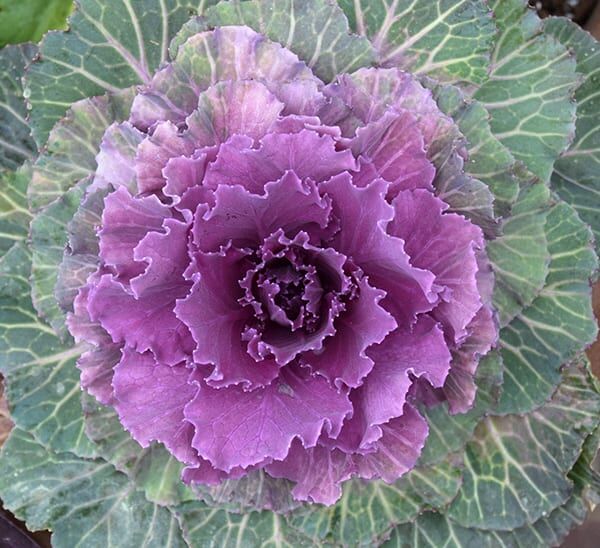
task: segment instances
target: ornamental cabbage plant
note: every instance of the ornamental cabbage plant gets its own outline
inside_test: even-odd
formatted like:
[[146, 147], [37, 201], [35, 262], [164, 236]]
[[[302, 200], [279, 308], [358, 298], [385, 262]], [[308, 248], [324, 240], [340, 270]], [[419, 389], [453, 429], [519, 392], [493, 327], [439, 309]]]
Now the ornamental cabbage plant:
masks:
[[600, 187], [600, 51], [594, 39], [565, 18], [539, 20], [522, 0], [385, 1], [281, 0], [210, 1], [168, 0], [79, 0], [65, 32], [49, 32], [38, 45], [10, 46], [0, 51], [1, 279], [0, 365], [15, 426], [0, 455], [0, 498], [31, 530], [50, 529], [55, 546], [540, 546], [557, 545], [600, 499], [600, 478], [595, 460], [600, 442], [600, 391], [584, 352], [597, 333], [591, 305]]

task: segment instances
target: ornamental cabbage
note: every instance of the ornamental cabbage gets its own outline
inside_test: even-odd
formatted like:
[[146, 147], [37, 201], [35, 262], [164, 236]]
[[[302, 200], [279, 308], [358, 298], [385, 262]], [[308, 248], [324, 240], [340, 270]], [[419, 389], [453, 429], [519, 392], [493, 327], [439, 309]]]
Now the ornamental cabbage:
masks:
[[[593, 112], [600, 59], [595, 41], [564, 19], [541, 22], [520, 0], [394, 3], [273, 0], [206, 2], [191, 7], [185, 0], [81, 0], [66, 31], [47, 34], [37, 55], [32, 45], [6, 49], [6, 136], [19, 144], [0, 148], [6, 218], [2, 248], [3, 371], [15, 427], [1, 457], [0, 496], [32, 528], [52, 528], [55, 545], [73, 546], [89, 536], [93, 546], [229, 546], [232, 533], [242, 545], [440, 545], [452, 537], [455, 547], [557, 543], [600, 496], [593, 460], [599, 445], [600, 395], [583, 352], [596, 336], [589, 289], [597, 268], [591, 229], [595, 231], [599, 129]], [[28, 483], [42, 484], [43, 504]], [[24, 121], [23, 95], [31, 112]]]
[[[211, 80], [191, 83], [189, 97], [178, 94], [177, 63], [163, 67], [133, 101], [129, 121], [112, 124], [102, 137], [92, 189], [110, 187], [99, 226], [99, 266], [78, 294], [67, 325], [74, 336], [95, 346], [79, 359], [82, 386], [104, 404], [114, 406], [123, 425], [143, 447], [157, 439], [185, 466], [184, 480], [209, 484], [259, 468], [296, 482], [294, 497], [332, 505], [341, 495], [340, 483], [352, 476], [392, 482], [414, 466], [427, 437], [428, 425], [415, 406], [420, 400], [448, 401], [452, 413], [469, 410], [475, 397], [474, 375], [479, 360], [495, 342], [497, 331], [490, 303], [491, 272], [481, 228], [450, 210], [433, 162], [452, 161], [459, 175], [461, 135], [415, 78], [396, 69], [362, 69], [325, 86], [295, 55], [246, 27], [227, 26], [191, 36], [184, 45], [186, 52], [213, 51], [219, 72]], [[106, 363], [107, 346], [117, 361]], [[447, 147], [443, 160], [432, 151]]]

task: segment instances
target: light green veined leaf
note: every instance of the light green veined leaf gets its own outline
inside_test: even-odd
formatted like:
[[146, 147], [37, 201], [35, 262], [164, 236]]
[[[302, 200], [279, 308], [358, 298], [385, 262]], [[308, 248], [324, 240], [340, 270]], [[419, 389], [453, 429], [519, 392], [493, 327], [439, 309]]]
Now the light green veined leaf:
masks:
[[26, 192], [28, 180], [27, 174], [20, 171], [13, 173], [8, 173], [0, 174], [0, 256], [8, 251], [12, 245], [27, 238], [31, 219], [31, 215], [27, 208], [27, 201]]
[[600, 426], [598, 426], [594, 432], [589, 436], [584, 444], [582, 453], [569, 476], [581, 489], [582, 498], [591, 506], [597, 506], [600, 502], [600, 460], [600, 455], [599, 451], [600, 447]]
[[197, 547], [211, 546], [229, 548], [237, 547], [252, 548], [294, 548], [312, 545], [309, 539], [296, 530], [287, 525], [283, 516], [274, 512], [264, 511], [260, 512], [232, 513], [222, 509], [210, 507], [201, 502], [193, 502], [189, 501], [175, 508], [176, 514], [181, 524], [184, 536], [189, 546]]
[[62, 261], [67, 240], [67, 227], [77, 210], [89, 183], [87, 179], [73, 187], [35, 216], [31, 224], [31, 246], [32, 252], [31, 293], [34, 306], [41, 318], [48, 322], [63, 339], [69, 339], [65, 324], [65, 314], [59, 306], [55, 296], [55, 287], [57, 282], [59, 267]]
[[474, 0], [339, 0], [340, 5], [348, 16], [352, 29], [370, 39], [378, 53], [379, 62], [386, 66], [396, 66], [420, 74], [427, 74], [446, 82], [477, 84], [485, 80], [488, 71], [490, 50], [493, 46], [496, 30], [492, 14], [485, 2]]
[[297, 510], [292, 511], [286, 518], [291, 525], [311, 538], [315, 546], [325, 544], [330, 542], [337, 546], [362, 546], [366, 547], [376, 545], [388, 535], [393, 526], [413, 520], [425, 509], [446, 507], [456, 495], [461, 483], [461, 460], [459, 455], [455, 458], [432, 466], [416, 468], [412, 470], [393, 484], [388, 484], [380, 480], [367, 481], [353, 480], [344, 484], [342, 497], [335, 505], [328, 507], [314, 504], [304, 505]]
[[210, 506], [226, 509], [237, 513], [257, 509], [271, 509], [279, 513], [286, 513], [300, 506], [301, 502], [295, 500], [291, 492], [294, 485], [291, 481], [285, 479], [272, 477], [260, 469], [247, 473], [243, 478], [226, 480], [215, 486], [197, 483], [191, 485], [192, 490], [196, 497]]
[[26, 160], [33, 158], [36, 148], [35, 144], [30, 134], [30, 129], [26, 120], [27, 115], [21, 80], [25, 67], [34, 58], [38, 48], [32, 44], [21, 44], [23, 45], [8, 46], [0, 50], [0, 170], [5, 169], [15, 170]]
[[577, 90], [575, 96], [577, 103], [577, 116], [575, 140], [567, 152], [560, 157], [555, 164], [551, 181], [560, 196], [576, 209], [583, 220], [591, 225], [596, 238], [596, 244], [600, 246], [600, 125], [597, 120], [600, 109], [600, 43], [577, 25], [563, 18], [552, 18], [545, 21], [544, 30], [560, 41], [565, 46], [573, 50], [577, 63], [577, 70], [584, 78], [582, 85]]
[[481, 548], [543, 548], [560, 545], [571, 529], [585, 519], [587, 509], [581, 498], [574, 494], [567, 503], [553, 511], [549, 516], [511, 531], [489, 531], [465, 528], [450, 520], [445, 516], [429, 512], [422, 515], [413, 523], [401, 525], [394, 530], [389, 540], [381, 548], [464, 548], [465, 546]]
[[25, 77], [26, 94], [32, 108], [30, 118], [33, 135], [39, 146], [45, 143], [50, 130], [72, 104], [84, 98], [96, 96], [109, 92], [114, 93], [137, 84], [147, 83], [157, 68], [168, 59], [168, 45], [173, 36], [192, 15], [207, 2], [186, 0], [80, 0], [69, 21], [69, 32], [49, 32], [40, 44], [40, 59], [30, 66]]
[[496, 403], [500, 395], [503, 377], [503, 363], [498, 351], [492, 351], [480, 360], [475, 377], [477, 388], [476, 398], [472, 409], [465, 413], [453, 415], [449, 413], [447, 404], [443, 403], [432, 407], [421, 406], [420, 410], [427, 420], [429, 425], [429, 435], [417, 465], [425, 466], [444, 461], [458, 452], [462, 453], [467, 442], [472, 436], [475, 428], [481, 419]]
[[543, 26], [536, 13], [529, 9], [526, 0], [492, 0], [490, 6], [494, 12], [500, 33], [491, 61], [492, 70], [489, 78], [474, 94], [474, 98], [482, 102], [491, 115], [491, 129], [499, 140], [534, 174], [545, 182], [549, 180], [554, 162], [559, 155], [569, 144], [574, 131], [575, 115], [575, 103], [572, 96], [578, 84], [574, 56], [554, 38], [543, 33]]
[[465, 164], [465, 171], [472, 177], [485, 183], [494, 195], [494, 212], [499, 216], [507, 215], [518, 196], [519, 184], [517, 176], [519, 169], [510, 151], [498, 141], [491, 131], [489, 114], [479, 102], [466, 98], [459, 88], [446, 85], [440, 85], [427, 78], [424, 84], [431, 89], [440, 109], [451, 117], [457, 124], [467, 143], [468, 160]]
[[2, 358], [0, 370], [6, 378], [6, 392], [13, 420], [17, 425], [33, 434], [38, 441], [57, 451], [72, 451], [82, 455], [93, 455], [93, 447], [85, 434], [80, 399], [79, 373], [74, 363], [83, 349], [64, 345], [50, 328], [39, 319], [31, 303], [29, 281], [31, 256], [24, 244], [18, 243], [0, 260], [0, 354]]
[[49, 529], [53, 530], [52, 545], [56, 548], [119, 548], [124, 547], [157, 548], [186, 548], [177, 520], [168, 508], [148, 502], [123, 473], [118, 472], [109, 464], [101, 460], [85, 460], [68, 453], [54, 453], [37, 444], [29, 434], [16, 427], [1, 451], [0, 466], [0, 494], [4, 504], [32, 530]]
[[327, 82], [332, 81], [337, 75], [371, 65], [375, 60], [375, 53], [369, 41], [362, 37], [350, 34], [347, 21], [336, 2], [329, 0], [260, 0], [238, 1], [234, 0], [229, 2], [220, 2], [206, 13], [207, 24], [215, 27], [227, 25], [247, 25], [294, 52], [322, 79]]
[[101, 219], [104, 208], [104, 199], [114, 188], [110, 185], [105, 188], [96, 188], [86, 194], [72, 218], [67, 225], [67, 245], [64, 251], [63, 257], [57, 272], [57, 278], [54, 293], [58, 305], [63, 312], [73, 312], [73, 302], [79, 290], [86, 282], [89, 275], [96, 270], [100, 262], [99, 253], [99, 244], [97, 232], [101, 224]]
[[550, 401], [527, 415], [490, 416], [477, 427], [473, 440], [467, 445], [463, 486], [448, 512], [448, 517], [464, 527], [486, 529], [511, 530], [537, 521], [568, 501], [574, 490], [574, 484], [567, 476], [578, 459], [587, 436], [598, 426], [600, 415], [600, 396], [584, 358], [569, 365], [563, 373], [562, 382]]
[[592, 247], [590, 230], [579, 218], [574, 209], [564, 202], [560, 202], [551, 208], [546, 218], [545, 232], [550, 256], [549, 270], [544, 287], [531, 304], [520, 312], [510, 324], [501, 330], [500, 337], [505, 370], [503, 391], [496, 413], [521, 413], [530, 411], [546, 401], [554, 391], [560, 379], [560, 367], [573, 358], [584, 347], [595, 340], [597, 329], [592, 309], [590, 280], [594, 276], [597, 266], [597, 259]]
[[506, 326], [518, 313], [531, 304], [543, 287], [547, 277], [550, 258], [545, 230], [547, 215], [554, 202], [551, 197], [549, 188], [542, 183], [523, 186], [509, 217], [503, 223], [501, 236], [487, 244], [487, 253], [493, 267], [495, 276], [494, 297], [493, 302], [498, 314], [501, 328]]
[[133, 89], [127, 89], [115, 95], [106, 95], [83, 100], [71, 106], [66, 114], [51, 131], [46, 147], [33, 165], [32, 179], [28, 188], [29, 208], [36, 211], [56, 200], [79, 181], [93, 174], [97, 166], [96, 159], [103, 134], [111, 123], [122, 120], [127, 116], [133, 97]]
[[147, 448], [142, 448], [122, 426], [114, 409], [100, 404], [91, 396], [83, 393], [82, 400], [86, 432], [93, 443], [98, 456], [114, 465], [116, 469], [126, 474], [137, 488], [143, 491], [149, 501], [162, 505], [176, 504], [192, 498], [191, 492], [181, 480], [182, 465], [160, 444], [153, 444]]

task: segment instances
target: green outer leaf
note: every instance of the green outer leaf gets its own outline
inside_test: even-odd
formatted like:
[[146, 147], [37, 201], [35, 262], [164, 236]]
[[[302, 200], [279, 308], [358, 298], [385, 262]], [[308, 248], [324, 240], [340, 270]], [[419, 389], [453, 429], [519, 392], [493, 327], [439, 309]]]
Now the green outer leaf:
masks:
[[582, 490], [582, 496], [587, 503], [592, 507], [600, 504], [600, 471], [598, 468], [598, 463], [600, 444], [600, 425], [587, 439], [583, 447], [583, 451], [569, 476]]
[[152, 502], [163, 505], [177, 504], [193, 497], [192, 493], [182, 481], [180, 477], [183, 466], [160, 444], [154, 444], [147, 448], [142, 448], [122, 426], [114, 409], [99, 404], [94, 398], [83, 393], [82, 400], [86, 433], [92, 441], [98, 456], [114, 465], [116, 469], [126, 474], [137, 487], [144, 491], [147, 499]]
[[382, 548], [441, 548], [463, 548], [467, 546], [477, 548], [545, 548], [559, 545], [573, 527], [583, 522], [586, 514], [586, 508], [581, 498], [575, 495], [564, 505], [553, 511], [550, 515], [539, 520], [532, 524], [527, 524], [510, 532], [498, 531], [486, 531], [461, 527], [444, 516], [429, 512], [422, 515], [413, 523], [401, 525], [394, 530], [388, 542], [383, 544]]
[[326, 507], [319, 505], [305, 505], [289, 514], [286, 518], [291, 525], [311, 538], [316, 546], [330, 541], [336, 545], [351, 546], [372, 546], [388, 534], [393, 526], [415, 519], [424, 508], [434, 508], [441, 509], [447, 506], [456, 495], [461, 484], [460, 456], [450, 460], [430, 467], [415, 468], [391, 485], [381, 481], [353, 480], [344, 484], [342, 498], [334, 506]]
[[[201, 16], [191, 18], [191, 19], [186, 22], [173, 38], [169, 46], [169, 55], [172, 60], [176, 59], [178, 53], [179, 47], [183, 45], [189, 38], [199, 33], [210, 30], [205, 17]], [[217, 0], [213, 3], [218, 3], [219, 0]]]
[[563, 198], [576, 209], [583, 220], [591, 225], [596, 237], [597, 245], [600, 245], [600, 125], [597, 120], [600, 109], [600, 43], [576, 24], [564, 18], [552, 18], [545, 21], [545, 32], [555, 37], [565, 46], [573, 50], [577, 61], [577, 69], [584, 77], [583, 83], [577, 90], [575, 96], [577, 103], [577, 116], [575, 141], [566, 153], [556, 161], [552, 178], [552, 185]]
[[79, 290], [86, 282], [89, 275], [96, 270], [99, 264], [99, 245], [97, 230], [101, 224], [101, 218], [104, 207], [104, 199], [113, 189], [111, 184], [104, 188], [97, 188], [87, 193], [67, 226], [68, 241], [57, 274], [57, 279], [54, 292], [58, 305], [64, 312], [72, 312], [74, 300]]
[[431, 89], [440, 109], [454, 120], [467, 141], [468, 160], [465, 164], [465, 171], [472, 177], [485, 183], [494, 195], [494, 209], [496, 214], [500, 216], [506, 215], [517, 198], [519, 190], [519, 184], [515, 175], [517, 168], [514, 158], [508, 149], [500, 143], [492, 133], [489, 122], [490, 118], [489, 114], [479, 102], [466, 99], [459, 88], [446, 85], [439, 85], [429, 79], [425, 79], [425, 85]]
[[274, 512], [265, 511], [259, 512], [248, 512], [244, 514], [230, 513], [222, 509], [212, 508], [200, 502], [187, 502], [175, 508], [175, 512], [182, 527], [184, 536], [189, 546], [198, 547], [213, 546], [221, 548], [237, 547], [250, 548], [281, 548], [285, 547], [294, 548], [313, 545], [308, 538], [286, 524], [284, 517]]
[[70, 32], [50, 32], [43, 38], [40, 48], [40, 59], [30, 66], [25, 77], [26, 94], [32, 108], [30, 119], [33, 135], [39, 147], [45, 143], [50, 130], [72, 104], [81, 99], [109, 92], [113, 93], [136, 84], [148, 83], [151, 76], [161, 63], [167, 61], [169, 41], [188, 18], [194, 14], [199, 1], [183, 0], [79, 0], [77, 8], [69, 20]]
[[467, 445], [463, 486], [448, 512], [448, 517], [464, 527], [484, 529], [511, 530], [536, 521], [567, 502], [573, 491], [573, 485], [567, 475], [579, 457], [585, 439], [598, 425], [600, 413], [600, 396], [583, 359], [565, 369], [563, 381], [550, 401], [528, 415], [514, 415], [487, 417], [476, 429], [474, 439]]
[[44, 33], [50, 29], [64, 28], [66, 24], [66, 19], [72, 8], [73, 0], [0, 0], [0, 48], [6, 43], [38, 42]]
[[492, 14], [485, 2], [477, 0], [338, 0], [347, 15], [353, 30], [371, 39], [379, 55], [379, 62], [387, 66], [394, 65], [418, 74], [427, 74], [446, 82], [478, 84], [486, 80], [489, 63], [489, 55], [492, 48], [496, 30]]
[[170, 510], [148, 502], [134, 487], [123, 474], [115, 471], [110, 464], [99, 460], [84, 460], [68, 453], [57, 453], [49, 452], [34, 441], [28, 433], [15, 427], [3, 448], [0, 463], [0, 491], [4, 504], [32, 530], [49, 529], [53, 530], [52, 543], [55, 548], [106, 548], [119, 547], [186, 548], [177, 522]]
[[79, 373], [74, 362], [83, 349], [63, 345], [51, 329], [38, 319], [30, 299], [28, 278], [31, 258], [24, 244], [18, 243], [0, 260], [0, 354], [2, 358], [0, 370], [6, 378], [6, 391], [12, 418], [16, 424], [32, 433], [38, 441], [57, 451], [72, 451], [85, 456], [93, 454], [93, 447], [85, 435], [80, 400]]
[[191, 488], [196, 497], [210, 506], [226, 509], [235, 512], [245, 512], [251, 510], [269, 509], [281, 513], [286, 513], [302, 505], [299, 501], [294, 500], [291, 492], [294, 486], [291, 481], [280, 478], [275, 478], [259, 469], [248, 473], [240, 479], [225, 480], [218, 485], [214, 486], [198, 484], [192, 484]]
[[429, 425], [429, 435], [418, 463], [419, 467], [445, 461], [455, 453], [464, 451], [465, 444], [472, 436], [475, 428], [481, 419], [498, 400], [502, 383], [503, 373], [503, 364], [498, 351], [492, 351], [481, 360], [477, 368], [476, 377], [477, 393], [473, 408], [466, 413], [450, 415], [446, 403], [440, 404], [430, 408], [423, 406], [420, 410], [427, 420]]
[[490, 78], [474, 94], [474, 98], [482, 102], [491, 115], [491, 127], [493, 132], [530, 171], [544, 181], [549, 180], [554, 162], [560, 153], [567, 148], [574, 133], [575, 111], [574, 92], [578, 84], [574, 59], [568, 50], [552, 37], [543, 33], [543, 25], [534, 11], [529, 9], [525, 0], [493, 0], [490, 4], [495, 14], [500, 34], [492, 60]]
[[65, 314], [60, 308], [55, 297], [54, 291], [58, 276], [58, 269], [63, 259], [64, 251], [67, 240], [67, 225], [76, 212], [83, 197], [89, 181], [86, 180], [72, 188], [38, 214], [31, 223], [31, 246], [32, 252], [31, 293], [34, 306], [41, 318], [50, 324], [60, 336], [66, 340], [70, 339], [65, 323]]
[[220, 3], [206, 11], [206, 20], [211, 27], [230, 25], [246, 25], [261, 33], [292, 51], [311, 68], [317, 76], [327, 82], [333, 81], [338, 74], [355, 71], [361, 67], [369, 66], [375, 62], [375, 52], [367, 39], [350, 34], [347, 20], [335, 0], [262, 0], [234, 1]]
[[595, 340], [597, 329], [591, 305], [591, 293], [590, 280], [597, 269], [597, 259], [592, 247], [590, 230], [579, 218], [574, 209], [564, 202], [560, 202], [548, 212], [545, 231], [551, 260], [545, 286], [529, 307], [525, 308], [500, 334], [505, 373], [503, 392], [496, 412], [503, 414], [529, 412], [547, 400], [553, 392], [560, 379], [560, 367], [574, 357], [581, 349]]
[[113, 122], [122, 120], [128, 116], [129, 109], [134, 96], [134, 89], [121, 91], [116, 95], [106, 95], [83, 100], [71, 106], [65, 116], [52, 130], [46, 147], [33, 166], [32, 180], [28, 190], [30, 208], [35, 211], [51, 203], [79, 181], [93, 174], [97, 166], [96, 157], [104, 132]]
[[26, 191], [29, 178], [22, 171], [11, 173], [0, 174], [0, 255], [2, 255], [10, 249], [14, 243], [25, 240], [28, 235], [29, 224], [31, 220], [31, 215], [27, 208], [27, 204]]
[[487, 254], [494, 268], [495, 280], [493, 304], [498, 312], [501, 327], [505, 326], [524, 308], [530, 305], [543, 287], [547, 276], [550, 257], [545, 231], [546, 219], [552, 202], [549, 188], [541, 182], [533, 185], [523, 187], [509, 217], [502, 223], [502, 237], [487, 243]]
[[17, 169], [25, 160], [33, 158], [36, 149], [35, 144], [30, 135], [30, 129], [26, 120], [26, 107], [23, 95], [21, 80], [25, 67], [33, 58], [38, 48], [30, 43], [17, 46], [9, 46], [0, 50], [0, 169]]

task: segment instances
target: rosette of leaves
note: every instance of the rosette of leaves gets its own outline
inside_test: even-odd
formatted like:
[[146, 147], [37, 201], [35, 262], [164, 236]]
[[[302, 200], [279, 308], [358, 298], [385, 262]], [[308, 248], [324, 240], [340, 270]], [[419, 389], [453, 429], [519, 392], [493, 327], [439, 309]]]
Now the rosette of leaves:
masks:
[[589, 285], [597, 273], [593, 234], [598, 232], [600, 50], [591, 37], [564, 18], [540, 21], [521, 0], [394, 1], [258, 0], [220, 2], [177, 0], [79, 0], [66, 32], [49, 32], [39, 45], [10, 46], [1, 51], [0, 124], [1, 366], [14, 427], [0, 455], [0, 494], [4, 504], [33, 530], [50, 528], [55, 546], [544, 546], [557, 544], [599, 499], [600, 481], [594, 462], [600, 441], [600, 393], [583, 352], [596, 336]]

